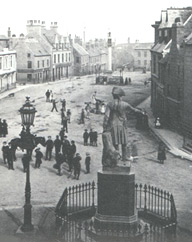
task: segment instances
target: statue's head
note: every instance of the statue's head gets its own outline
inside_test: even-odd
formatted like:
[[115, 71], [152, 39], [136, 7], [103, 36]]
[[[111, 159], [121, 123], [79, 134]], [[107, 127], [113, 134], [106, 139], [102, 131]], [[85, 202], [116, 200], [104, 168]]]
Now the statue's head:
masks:
[[126, 95], [125, 94], [125, 93], [122, 88], [118, 87], [113, 87], [112, 92], [113, 97], [115, 98], [119, 98]]

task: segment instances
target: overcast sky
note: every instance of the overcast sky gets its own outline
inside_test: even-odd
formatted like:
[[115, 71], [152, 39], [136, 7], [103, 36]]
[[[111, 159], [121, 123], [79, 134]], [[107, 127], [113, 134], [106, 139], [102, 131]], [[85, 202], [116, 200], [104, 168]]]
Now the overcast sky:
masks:
[[161, 11], [170, 7], [185, 7], [192, 6], [192, 0], [160, 0], [158, 1], [152, 0], [76, 0], [9, 0], [7, 1], [1, 1], [0, 28], [0, 34], [7, 34], [7, 28], [11, 27], [12, 34], [18, 35], [21, 33], [26, 33], [26, 24], [27, 20], [45, 20], [48, 28], [51, 22], [58, 22], [59, 28], [59, 33], [66, 35], [67, 34], [77, 35], [83, 38], [83, 32], [85, 29], [85, 37], [86, 41], [90, 39], [99, 38], [106, 38], [108, 31], [111, 31], [113, 40], [116, 40], [117, 43], [126, 43], [129, 36], [132, 43], [137, 39], [141, 42], [153, 42], [154, 38], [154, 32], [151, 26], [154, 22], [160, 20], [160, 15]]

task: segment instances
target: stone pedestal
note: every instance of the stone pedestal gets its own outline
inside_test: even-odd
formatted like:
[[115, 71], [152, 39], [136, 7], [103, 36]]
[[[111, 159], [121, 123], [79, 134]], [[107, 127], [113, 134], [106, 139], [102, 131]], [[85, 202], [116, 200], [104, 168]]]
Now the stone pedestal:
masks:
[[108, 223], [133, 224], [137, 222], [137, 215], [135, 207], [135, 174], [130, 172], [130, 167], [124, 164], [120, 164], [114, 168], [103, 168], [103, 171], [98, 172], [98, 207], [95, 219], [96, 224], [99, 223]]

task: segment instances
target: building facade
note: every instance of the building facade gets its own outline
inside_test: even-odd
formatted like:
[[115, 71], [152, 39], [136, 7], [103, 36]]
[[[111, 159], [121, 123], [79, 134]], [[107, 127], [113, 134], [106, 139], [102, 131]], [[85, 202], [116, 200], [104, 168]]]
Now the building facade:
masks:
[[50, 63], [51, 67], [51, 80], [54, 80], [53, 81], [62, 79], [72, 74], [72, 47], [70, 43], [69, 38], [59, 34], [58, 31], [58, 27], [57, 22], [51, 22], [51, 24], [50, 29], [46, 29], [44, 21], [36, 20], [28, 20], [27, 23], [27, 35], [28, 37], [32, 37], [38, 40], [42, 46], [44, 46], [47, 52], [51, 55], [51, 59]]
[[155, 44], [151, 50], [152, 66], [152, 71], [151, 78], [152, 82], [151, 91], [151, 104], [153, 112], [156, 116], [160, 116], [165, 126], [175, 130], [188, 137], [192, 137], [192, 114], [191, 116], [192, 110], [191, 99], [190, 97], [192, 93], [191, 76], [191, 64], [192, 60], [191, 49], [192, 17], [192, 8], [170, 8], [161, 12], [161, 20], [155, 22], [153, 26], [155, 30]]
[[11, 89], [15, 87], [16, 87], [16, 74], [17, 64], [16, 51], [9, 48], [8, 43], [8, 38], [4, 36], [0, 36], [0, 92]]
[[17, 79], [19, 83], [40, 83], [47, 82], [51, 80], [51, 56], [39, 42], [38, 40], [32, 37], [25, 37], [21, 34], [20, 38], [15, 38], [11, 39], [13, 47], [16, 50], [17, 54]]

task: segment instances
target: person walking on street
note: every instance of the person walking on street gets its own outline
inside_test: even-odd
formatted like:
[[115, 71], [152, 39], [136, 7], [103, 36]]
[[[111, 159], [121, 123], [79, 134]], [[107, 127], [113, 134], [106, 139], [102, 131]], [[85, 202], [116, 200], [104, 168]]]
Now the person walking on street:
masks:
[[80, 160], [82, 159], [79, 153], [76, 153], [76, 155], [74, 159], [73, 158], [74, 173], [74, 178], [78, 180], [79, 180], [80, 172], [81, 169], [81, 165]]
[[53, 104], [51, 112], [53, 112], [54, 108], [56, 111], [57, 112], [58, 112], [56, 104], [57, 103], [55, 99], [54, 100], [53, 98], [52, 103]]
[[90, 154], [89, 152], [86, 153], [85, 164], [86, 170], [86, 174], [90, 173], [90, 163], [91, 159]]
[[93, 146], [93, 137], [94, 135], [93, 136], [93, 132], [94, 134], [93, 129], [90, 129], [89, 135], [90, 141], [90, 146]]
[[46, 149], [46, 153], [45, 160], [51, 160], [52, 156], [52, 151], [54, 144], [51, 138], [51, 136], [48, 136], [48, 139], [45, 143]]
[[8, 157], [9, 147], [6, 141], [3, 142], [2, 151], [4, 164], [6, 164], [8, 161]]
[[41, 153], [40, 148], [36, 148], [35, 151], [36, 153], [35, 158], [36, 156], [35, 168], [40, 168], [41, 163], [42, 165], [42, 160], [41, 160], [43, 156], [42, 151]]
[[69, 109], [67, 109], [67, 120], [69, 124], [71, 121], [71, 110]]
[[92, 137], [93, 135], [93, 146], [97, 146], [97, 143], [98, 135], [97, 131], [94, 131]]
[[63, 127], [68, 134], [68, 120], [66, 115], [65, 112], [62, 118], [62, 123]]
[[59, 134], [61, 141], [62, 142], [63, 142], [65, 134], [65, 129], [63, 128], [62, 127]]
[[45, 94], [46, 96], [46, 102], [50, 102], [50, 91], [48, 89]]
[[2, 123], [2, 136], [5, 137], [6, 137], [6, 136], [8, 133], [8, 123], [7, 125], [5, 118]]
[[84, 124], [85, 122], [85, 114], [84, 109], [82, 109], [80, 119], [80, 124]]
[[88, 132], [86, 128], [85, 131], [83, 134], [84, 146], [88, 146], [89, 133]]
[[55, 158], [57, 158], [57, 156], [59, 153], [61, 149], [62, 142], [59, 138], [59, 135], [56, 135], [56, 138], [54, 142], [55, 152]]
[[69, 170], [67, 171], [71, 172], [73, 167], [73, 159], [75, 155], [76, 151], [76, 148], [75, 141], [72, 140], [71, 143], [69, 150], [68, 157], [68, 162]]
[[27, 168], [31, 159], [31, 158], [28, 154], [24, 154], [22, 158], [23, 170], [24, 173], [27, 172]]
[[61, 176], [61, 165], [64, 161], [64, 159], [63, 155], [59, 152], [56, 158], [56, 166], [58, 170], [58, 171], [57, 175]]
[[66, 100], [64, 99], [62, 101], [61, 99], [62, 106], [62, 108], [65, 112], [66, 110]]
[[160, 143], [159, 141], [158, 152], [157, 158], [161, 164], [164, 164], [164, 162], [166, 159], [166, 149], [164, 143], [161, 141]]
[[64, 137], [62, 148], [62, 152], [64, 157], [64, 161], [67, 162], [68, 158], [69, 150], [70, 148], [70, 144], [69, 139], [68, 141], [66, 134]]

